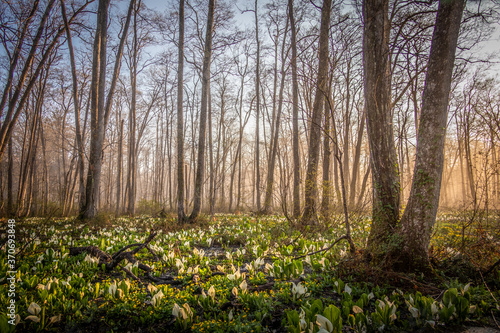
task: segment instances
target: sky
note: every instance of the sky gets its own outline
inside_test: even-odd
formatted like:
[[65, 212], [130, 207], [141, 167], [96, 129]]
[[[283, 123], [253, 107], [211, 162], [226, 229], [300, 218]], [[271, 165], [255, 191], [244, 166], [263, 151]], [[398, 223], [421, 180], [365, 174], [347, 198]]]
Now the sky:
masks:
[[[478, 52], [492, 55], [497, 58], [492, 65], [489, 71], [490, 75], [494, 76], [500, 80], [500, 22], [495, 22], [491, 24], [494, 28], [494, 32], [488, 40], [482, 42], [475, 48], [471, 51], [477, 54]], [[247, 27], [252, 29], [254, 25], [254, 21], [253, 13], [248, 12], [244, 13], [241, 13], [243, 9], [248, 8], [249, 6], [253, 8], [254, 2], [245, 0], [230, 0], [234, 7], [235, 18], [234, 21], [239, 25], [242, 30]], [[150, 8], [162, 11], [166, 9], [169, 4], [178, 3], [178, 0], [143, 0], [146, 5]], [[262, 7], [266, 3], [270, 0], [259, 0], [259, 7]]]

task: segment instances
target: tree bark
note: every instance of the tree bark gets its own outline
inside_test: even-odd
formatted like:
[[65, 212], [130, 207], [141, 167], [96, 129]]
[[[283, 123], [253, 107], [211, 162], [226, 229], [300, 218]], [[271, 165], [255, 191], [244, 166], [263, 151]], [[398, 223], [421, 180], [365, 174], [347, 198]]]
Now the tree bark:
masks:
[[286, 53], [286, 37], [288, 29], [288, 21], [287, 19], [283, 40], [281, 52], [281, 70], [280, 68], [281, 78], [278, 96], [278, 107], [272, 133], [273, 136], [271, 141], [270, 154], [268, 165], [267, 180], [265, 198], [263, 210], [266, 214], [271, 212], [273, 188], [274, 184], [274, 171], [276, 164], [276, 158], [278, 150], [278, 142], [280, 130], [281, 117], [283, 105], [283, 98], [286, 73], [285, 67]]
[[106, 63], [107, 29], [107, 18], [108, 14], [109, 0], [100, 0], [98, 9], [96, 33], [94, 43], [91, 88], [91, 138], [89, 158], [89, 167], [87, 175], [87, 179], [85, 195], [85, 203], [81, 205], [80, 217], [85, 219], [94, 218], [97, 213], [97, 205], [102, 163], [102, 150], [104, 135], [104, 102]]
[[200, 114], [200, 125], [198, 145], [198, 156], [194, 191], [193, 210], [189, 218], [192, 223], [199, 215], [201, 211], [202, 197], [202, 190], [204, 178], [205, 164], [205, 151], [206, 131], [207, 119], [210, 78], [210, 69], [212, 50], [212, 38], [214, 27], [214, 16], [215, 0], [209, 0], [207, 21], [207, 25], [205, 41], [203, 66], [202, 73], [202, 90]]
[[120, 213], [120, 209], [121, 189], [122, 165], [123, 153], [123, 135], [124, 121], [123, 118], [120, 122], [119, 137], [118, 146], [117, 169], [117, 174], [116, 183], [117, 181], [116, 190], [116, 205], [115, 214], [117, 217]]
[[296, 31], [294, 13], [293, 0], [288, 0], [288, 12], [291, 30], [291, 41], [292, 55], [291, 59], [292, 77], [292, 135], [293, 157], [293, 216], [297, 219], [300, 215], [300, 166], [299, 143], [298, 111], [298, 90], [297, 67]]
[[255, 0], [254, 15], [255, 19], [256, 39], [257, 48], [256, 53], [256, 79], [255, 83], [256, 103], [256, 116], [255, 139], [255, 167], [255, 180], [254, 187], [256, 198], [256, 207], [259, 212], [261, 208], [260, 181], [260, 135], [259, 131], [260, 123], [259, 124], [260, 118], [260, 43], [259, 36], [258, 13], [258, 0]]
[[465, 4], [465, 0], [440, 0], [433, 36], [423, 96], [419, 131], [417, 137], [417, 149], [413, 180], [409, 199], [404, 213], [401, 219], [401, 248], [396, 250], [399, 265], [411, 270], [419, 269], [424, 272], [430, 266], [428, 254], [428, 249], [439, 203], [444, 157], [444, 148], [448, 110], [448, 103], [456, 50], [462, 15]]
[[184, 154], [183, 111], [183, 81], [184, 59], [184, 0], [179, 0], [179, 29], [178, 60], [177, 83], [177, 210], [178, 222], [183, 222], [185, 218], [184, 199]]
[[[15, 50], [9, 70], [9, 74], [6, 85], [4, 89], [0, 106], [0, 116], [3, 116], [3, 109], [7, 103], [7, 112], [0, 128], [0, 161], [2, 158], [6, 147], [18, 118], [29, 95], [40, 73], [43, 69], [45, 62], [55, 46], [58, 39], [63, 31], [60, 30], [46, 50], [38, 64], [34, 74], [32, 74], [27, 86], [24, 88], [25, 81], [28, 75], [33, 69], [33, 64], [36, 53], [39, 52], [39, 43], [46, 25], [47, 20], [56, 0], [49, 0], [47, 6], [41, 19], [35, 36], [13, 93], [11, 95], [11, 77], [16, 69], [17, 61], [21, 47], [24, 41], [24, 34], [38, 6], [38, 1], [34, 2], [30, 16], [28, 17], [18, 44], [19, 50]], [[24, 89], [21, 99], [18, 103], [23, 87]], [[7, 97], [10, 97], [8, 103], [7, 102]]]
[[73, 101], [75, 117], [75, 132], [77, 147], [76, 146], [78, 157], [79, 179], [80, 197], [83, 197], [84, 193], [84, 150], [82, 136], [80, 126], [80, 105], [78, 93], [78, 84], [75, 60], [74, 52], [70, 28], [67, 18], [65, 5], [63, 0], [61, 0], [61, 11], [66, 31], [67, 40], [70, 57], [71, 70], [72, 74], [73, 94]]
[[91, 113], [91, 138], [89, 158], [89, 166], [87, 174], [87, 180], [85, 188], [85, 196], [81, 197], [80, 210], [79, 216], [86, 219], [93, 218], [97, 213], [97, 205], [102, 164], [102, 153], [106, 128], [110, 113], [114, 93], [121, 66], [121, 61], [125, 40], [127, 36], [130, 19], [135, 0], [131, 0], [129, 5], [127, 17], [116, 56], [114, 69], [112, 78], [106, 101], [104, 96], [105, 90], [106, 56], [107, 34], [107, 15], [109, 4], [109, 0], [100, 0], [98, 10], [98, 21], [94, 43], [93, 61], [93, 65], [91, 85], [91, 101], [90, 105]]
[[360, 118], [356, 144], [355, 149], [353, 162], [352, 169], [352, 173], [349, 194], [349, 207], [353, 208], [360, 203], [355, 201], [358, 176], [360, 169], [361, 148], [362, 146], [363, 137], [365, 122], [365, 113], [364, 111]]
[[326, 95], [326, 91], [329, 61], [328, 63], [328, 48], [331, 6], [332, 0], [324, 0], [321, 12], [321, 21], [319, 41], [319, 63], [315, 97], [313, 105], [312, 114], [310, 125], [308, 163], [306, 175], [305, 192], [305, 207], [301, 222], [304, 224], [317, 223], [317, 218], [316, 204], [317, 200], [317, 177], [319, 158], [319, 153], [321, 142], [321, 130], [323, 114], [323, 107]]
[[135, 205], [137, 189], [137, 163], [138, 155], [136, 143], [137, 123], [136, 107], [137, 105], [137, 77], [138, 53], [137, 19], [139, 8], [135, 8], [134, 13], [133, 31], [132, 52], [130, 62], [131, 98], [129, 114], [129, 145], [128, 168], [128, 182], [129, 184], [127, 214], [131, 215], [135, 215]]
[[400, 191], [399, 176], [396, 153], [394, 142], [390, 90], [389, 35], [390, 26], [388, 19], [389, 0], [364, 0], [363, 5], [364, 28], [363, 45], [363, 56], [365, 81], [364, 86], [365, 103], [367, 122], [367, 131], [369, 140], [370, 160], [372, 175], [373, 197], [372, 227], [368, 241], [366, 253], [375, 257], [382, 257], [384, 249], [381, 245], [389, 242], [399, 221]]
[[335, 120], [329, 115], [331, 114], [330, 109], [327, 103], [325, 103], [325, 121], [324, 130], [325, 134], [323, 140], [323, 168], [322, 191], [321, 214], [323, 217], [327, 217], [329, 214], [331, 209], [330, 205], [331, 201], [331, 192], [332, 186], [330, 176], [331, 154], [331, 137], [330, 122]]
[[13, 198], [13, 143], [13, 139], [12, 136], [9, 140], [8, 147], [8, 165], [7, 178], [8, 176], [7, 183], [7, 213], [10, 217], [14, 213], [13, 208], [14, 203]]

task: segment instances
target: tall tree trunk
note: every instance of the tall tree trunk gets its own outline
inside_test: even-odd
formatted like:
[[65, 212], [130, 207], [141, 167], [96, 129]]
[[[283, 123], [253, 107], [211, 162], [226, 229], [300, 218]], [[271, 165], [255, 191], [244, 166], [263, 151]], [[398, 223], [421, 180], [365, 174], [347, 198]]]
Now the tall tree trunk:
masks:
[[117, 217], [120, 213], [120, 209], [121, 189], [122, 165], [123, 153], [123, 135], [124, 121], [123, 118], [120, 122], [120, 128], [118, 146], [117, 169], [117, 174], [116, 183], [117, 181], [116, 190], [116, 205], [115, 214]]
[[460, 135], [457, 139], [458, 146], [458, 150], [460, 166], [460, 173], [461, 179], [460, 177], [461, 183], [461, 198], [464, 203], [467, 198], [467, 189], [465, 185], [465, 180], [463, 151], [463, 140], [461, 136]]
[[64, 23], [66, 29], [66, 33], [68, 46], [70, 57], [71, 71], [72, 75], [73, 93], [73, 101], [75, 117], [75, 132], [77, 147], [78, 158], [79, 178], [79, 184], [80, 194], [82, 198], [84, 194], [84, 150], [82, 136], [80, 126], [80, 105], [78, 93], [78, 84], [74, 52], [70, 28], [67, 18], [65, 5], [63, 0], [61, 0], [61, 10]]
[[40, 133], [42, 146], [43, 168], [43, 183], [44, 189], [42, 190], [43, 200], [42, 209], [42, 213], [43, 215], [47, 215], [48, 211], [49, 193], [49, 170], [47, 161], [46, 144], [45, 136], [43, 128], [43, 122], [41, 122], [40, 125]]
[[361, 152], [363, 137], [365, 122], [365, 110], [360, 118], [358, 132], [355, 149], [353, 162], [352, 167], [351, 180], [349, 194], [349, 205], [352, 209], [357, 203], [355, 202], [357, 182], [360, 169], [360, 164]]
[[397, 263], [407, 269], [424, 271], [430, 267], [428, 252], [428, 248], [438, 209], [444, 158], [444, 148], [448, 110], [448, 103], [456, 50], [462, 15], [465, 4], [465, 0], [440, 0], [433, 36], [423, 96], [419, 130], [417, 137], [417, 148], [413, 182], [408, 202], [404, 213], [401, 219], [401, 246], [394, 250], [394, 255], [399, 259]]
[[281, 67], [280, 71], [281, 77], [280, 86], [278, 96], [278, 109], [276, 114], [276, 118], [274, 122], [275, 126], [271, 132], [273, 136], [271, 141], [270, 154], [270, 158], [268, 164], [267, 180], [265, 198], [263, 211], [267, 213], [271, 211], [274, 180], [274, 172], [276, 164], [276, 158], [278, 150], [278, 142], [280, 130], [280, 126], [283, 103], [283, 97], [285, 82], [286, 72], [285, 68], [286, 58], [286, 37], [288, 29], [288, 21], [287, 19], [283, 40], [281, 52]]
[[31, 193], [27, 193], [29, 189], [31, 192], [31, 183], [33, 171], [33, 164], [35, 160], [38, 138], [38, 128], [42, 112], [42, 108], [47, 80], [48, 78], [48, 68], [50, 65], [46, 67], [46, 72], [41, 75], [38, 84], [37, 94], [34, 98], [34, 111], [32, 115], [29, 133], [29, 137], [27, 150], [25, 164], [20, 173], [20, 178], [17, 202], [17, 207], [16, 216], [24, 216], [29, 213], [30, 205], [30, 197]]
[[299, 143], [298, 111], [298, 90], [297, 65], [296, 29], [295, 24], [293, 0], [288, 0], [288, 12], [291, 30], [291, 41], [292, 55], [291, 59], [292, 77], [292, 135], [293, 157], [293, 216], [297, 219], [300, 215], [300, 166]]
[[128, 182], [129, 182], [128, 203], [127, 211], [129, 215], [135, 215], [135, 205], [137, 190], [137, 167], [138, 153], [136, 136], [137, 128], [137, 117], [136, 113], [137, 101], [137, 82], [138, 50], [137, 21], [138, 13], [140, 4], [140, 0], [134, 11], [133, 31], [132, 52], [130, 62], [131, 97], [130, 111], [129, 116], [129, 169], [128, 173], [129, 177]]
[[198, 156], [195, 182], [193, 206], [193, 210], [189, 218], [193, 222], [199, 215], [201, 211], [202, 197], [202, 191], [204, 178], [205, 164], [205, 149], [207, 117], [210, 79], [210, 69], [212, 50], [212, 36], [214, 28], [214, 18], [215, 0], [209, 0], [208, 8], [207, 25], [205, 41], [203, 66], [202, 73], [202, 90], [200, 114], [200, 125], [198, 145]]
[[[23, 25], [20, 31], [17, 43], [12, 55], [10, 58], [9, 71], [6, 84], [5, 84], [0, 103], [0, 119], [3, 114], [3, 111], [8, 99], [12, 104], [12, 86], [14, 75], [22, 49], [22, 45], [24, 44], [27, 31], [35, 16], [39, 5], [40, 0], [34, 0], [32, 4], [31, 10], [28, 16], [24, 20]], [[34, 56], [36, 46], [38, 43], [44, 26], [49, 13], [53, 5], [54, 1], [50, 2], [46, 9], [46, 13], [40, 22], [40, 24], [37, 35], [32, 46], [32, 52], [30, 52], [30, 57]], [[31, 65], [31, 61], [28, 57], [26, 64]], [[17, 81], [22, 84], [24, 80]], [[8, 120], [7, 116], [4, 120]], [[10, 138], [9, 143], [10, 145]]]
[[13, 205], [14, 205], [13, 198], [13, 143], [13, 139], [12, 136], [9, 140], [8, 147], [8, 159], [7, 182], [7, 215], [12, 216], [14, 212]]
[[323, 140], [323, 168], [322, 191], [321, 214], [322, 216], [327, 217], [329, 214], [331, 209], [330, 206], [332, 187], [330, 176], [331, 154], [331, 137], [330, 122], [335, 120], [330, 117], [331, 112], [327, 103], [325, 103], [325, 121], [324, 130], [325, 134]]
[[256, 53], [256, 79], [255, 83], [256, 103], [256, 117], [255, 138], [255, 142], [256, 146], [255, 151], [255, 160], [254, 164], [255, 172], [255, 180], [254, 187], [256, 198], [256, 207], [259, 212], [261, 208], [260, 181], [260, 135], [259, 131], [260, 123], [260, 43], [259, 36], [258, 13], [258, 0], [255, 0], [254, 15], [255, 19], [256, 39], [257, 48]]
[[399, 219], [400, 191], [399, 176], [396, 153], [394, 142], [390, 90], [389, 35], [390, 27], [388, 19], [389, 0], [364, 0], [363, 5], [364, 29], [363, 43], [364, 81], [365, 106], [366, 112], [372, 177], [373, 197], [372, 227], [367, 246], [367, 254], [378, 257], [383, 255], [384, 248], [379, 246], [388, 242]]
[[[209, 143], [208, 141], [209, 150], [208, 155], [209, 153], [209, 193], [208, 197], [209, 207], [209, 215], [212, 215], [214, 213], [215, 203], [215, 182], [217, 175], [217, 169], [214, 164], [213, 149], [213, 138], [212, 117], [211, 98], [209, 97], [208, 117], [208, 135]], [[211, 95], [210, 88], [209, 90], [209, 96]], [[219, 146], [218, 149], [219, 152]]]
[[[26, 89], [24, 85], [28, 75], [33, 69], [33, 64], [35, 56], [39, 48], [39, 43], [42, 37], [50, 13], [56, 0], [49, 0], [42, 16], [35, 36], [32, 42], [30, 50], [27, 56], [22, 70], [17, 80], [17, 84], [12, 94], [12, 82], [17, 65], [18, 60], [22, 50], [21, 49], [25, 36], [27, 30], [38, 8], [39, 1], [34, 1], [31, 11], [24, 24], [10, 64], [9, 72], [0, 103], [0, 117], [3, 116], [4, 107], [7, 105], [7, 112], [0, 127], [0, 161], [2, 157], [13, 130], [13, 128], [34, 85], [40, 72], [44, 66], [43, 65], [55, 44], [48, 48], [40, 61], [34, 74], [32, 74]], [[14, 111], [24, 87], [24, 92], [16, 111]], [[6, 97], [10, 97], [8, 103]], [[59, 39], [60, 34], [55, 37]]]
[[231, 174], [229, 200], [229, 211], [231, 211], [233, 202], [233, 185], [237, 167], [238, 167], [238, 179], [237, 198], [236, 209], [240, 208], [239, 207], [241, 195], [241, 158], [242, 150], [243, 132], [251, 112], [248, 112], [243, 122], [243, 107], [244, 85], [245, 74], [246, 74], [248, 63], [248, 57], [245, 66], [243, 73], [239, 73], [242, 75], [240, 88], [239, 103], [239, 127], [238, 144], [236, 152], [233, 166], [233, 170]]
[[306, 175], [305, 192], [305, 207], [301, 222], [304, 224], [317, 223], [317, 217], [316, 205], [317, 199], [317, 176], [319, 160], [321, 140], [321, 130], [323, 114], [323, 105], [325, 100], [327, 83], [328, 69], [328, 50], [331, 4], [332, 0], [323, 0], [323, 4], [321, 12], [321, 21], [319, 41], [319, 59], [318, 74], [316, 84], [316, 91], [314, 100], [310, 125], [308, 163]]
[[177, 87], [177, 210], [178, 222], [183, 222], [185, 218], [184, 199], [185, 196], [184, 191], [184, 172], [183, 168], [184, 164], [184, 154], [183, 111], [183, 79], [184, 57], [184, 0], [179, 0], [179, 32], [178, 55]]
[[475, 209], [477, 205], [477, 201], [476, 186], [474, 174], [474, 169], [471, 145], [470, 141], [471, 135], [470, 131], [471, 121], [467, 115], [466, 119], [463, 125], [464, 127], [464, 137], [463, 146], [465, 154], [465, 158], [466, 172], [469, 189], [472, 199], [473, 204]]
[[87, 179], [85, 190], [85, 196], [81, 196], [80, 211], [79, 216], [86, 219], [93, 218], [97, 213], [97, 206], [102, 163], [102, 154], [106, 127], [109, 117], [114, 93], [121, 66], [121, 60], [126, 37], [127, 37], [131, 14], [136, 0], [131, 0], [129, 5], [127, 17], [116, 55], [115, 64], [112, 78], [106, 101], [104, 96], [105, 90], [106, 56], [107, 34], [107, 15], [109, 4], [109, 0], [100, 0], [99, 2], [96, 32], [94, 43], [92, 79], [91, 82], [91, 101], [90, 105], [91, 113], [91, 137]]
[[91, 138], [89, 158], [89, 165], [85, 195], [85, 203], [81, 206], [80, 217], [87, 219], [95, 217], [97, 213], [97, 206], [102, 164], [102, 149], [105, 129], [104, 124], [105, 88], [107, 33], [107, 18], [108, 14], [109, 0], [100, 0], [98, 8], [96, 33], [94, 43], [91, 88]]
[[[53, 55], [53, 49], [59, 46], [58, 42], [60, 37], [64, 32], [65, 28], [59, 28], [50, 41], [45, 41], [43, 50], [40, 49], [38, 44], [42, 36], [48, 18], [55, 1], [56, 0], [49, 0], [45, 11], [40, 21], [36, 35], [31, 45], [31, 48], [27, 56], [22, 70], [12, 94], [12, 88], [8, 83], [4, 88], [2, 99], [0, 103], [0, 118], [2, 118], [4, 108], [6, 101], [6, 96], [10, 97], [7, 109], [7, 113], [3, 119], [4, 120], [0, 127], [0, 160], [1, 160], [7, 147], [10, 138], [13, 132], [16, 123], [24, 107], [39, 76], [45, 69], [47, 60]], [[82, 6], [77, 9], [69, 20], [69, 24], [83, 11], [90, 2], [85, 2]], [[9, 72], [16, 69], [16, 63], [15, 58], [18, 50], [15, 50], [13, 56], [10, 66]], [[33, 66], [35, 55], [41, 52], [36, 68]], [[24, 34], [22, 32], [21, 37], [17, 46], [21, 47]], [[37, 1], [35, 1], [32, 11], [30, 15], [36, 11]], [[28, 82], [25, 86], [27, 74], [30, 74]], [[30, 22], [31, 18], [28, 17], [26, 22]]]

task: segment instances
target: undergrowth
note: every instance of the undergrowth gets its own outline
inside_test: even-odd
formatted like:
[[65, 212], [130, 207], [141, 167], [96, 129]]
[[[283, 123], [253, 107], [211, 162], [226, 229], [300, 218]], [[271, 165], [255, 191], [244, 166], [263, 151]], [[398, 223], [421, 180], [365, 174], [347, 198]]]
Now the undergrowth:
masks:
[[[160, 218], [141, 216], [133, 218], [114, 218], [104, 217], [85, 223], [72, 219], [29, 219], [16, 223], [16, 270], [8, 268], [6, 237], [2, 237], [0, 257], [0, 330], [26, 332], [48, 331], [61, 332], [181, 332], [322, 332], [423, 331], [430, 329], [440, 331], [459, 330], [462, 325], [484, 325], [495, 326], [500, 316], [500, 273], [498, 268], [486, 274], [488, 268], [499, 259], [498, 221], [482, 225], [466, 234], [454, 215], [442, 215], [437, 224], [430, 252], [436, 276], [431, 278], [417, 274], [404, 274], [380, 270], [364, 261], [362, 253], [349, 255], [347, 242], [340, 242], [328, 251], [300, 257], [327, 247], [345, 232], [340, 224], [297, 229], [284, 218], [276, 216], [217, 215], [212, 218], [204, 217], [191, 224], [177, 224], [174, 217], [166, 215]], [[130, 244], [143, 242], [154, 229], [158, 234], [149, 245], [151, 251], [140, 251], [137, 256], [141, 262], [151, 267], [151, 279], [132, 262], [124, 265], [136, 278], [118, 267], [109, 273], [90, 254], [68, 255], [71, 247], [92, 245], [107, 253], [113, 253]], [[369, 233], [369, 218], [358, 218], [351, 233], [358, 248], [363, 248]], [[16, 314], [14, 318], [8, 316], [9, 293], [10, 277], [14, 277]], [[17, 323], [16, 328], [8, 322], [12, 320]]]

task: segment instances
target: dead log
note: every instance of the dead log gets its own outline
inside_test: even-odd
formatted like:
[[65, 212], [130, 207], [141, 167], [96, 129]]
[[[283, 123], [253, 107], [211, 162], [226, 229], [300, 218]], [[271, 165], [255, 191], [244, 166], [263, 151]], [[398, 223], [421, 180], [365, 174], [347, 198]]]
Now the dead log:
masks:
[[[106, 271], [111, 271], [118, 265], [123, 271], [125, 268], [120, 265], [120, 262], [126, 259], [133, 264], [137, 264], [138, 268], [148, 273], [151, 272], [151, 268], [147, 265], [143, 264], [136, 259], [135, 256], [139, 251], [145, 248], [157, 258], [156, 254], [149, 248], [148, 244], [153, 240], [157, 234], [153, 229], [148, 237], [143, 243], [137, 243], [128, 245], [119, 250], [115, 254], [111, 255], [103, 251], [96, 246], [73, 247], [69, 249], [69, 253], [71, 256], [78, 255], [82, 253], [87, 253], [90, 255], [99, 259], [99, 265], [104, 264]], [[135, 247], [135, 249], [130, 251], [125, 250]], [[130, 275], [132, 272], [125, 272]]]

